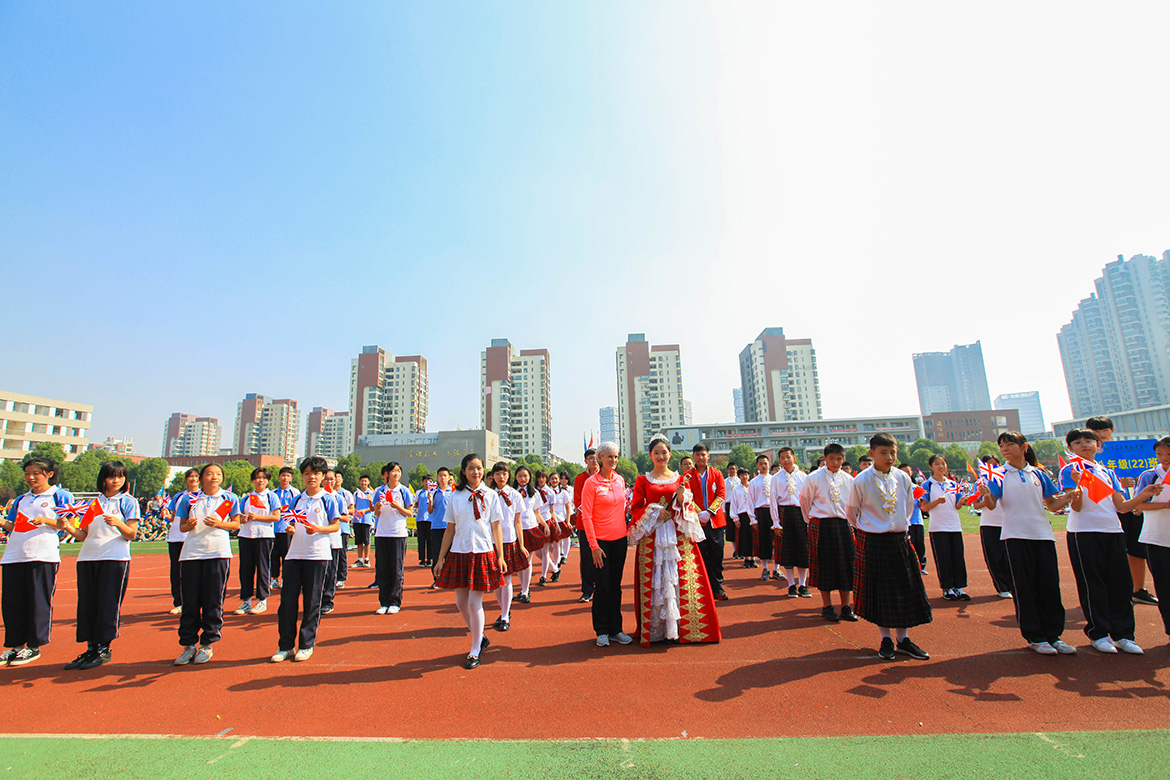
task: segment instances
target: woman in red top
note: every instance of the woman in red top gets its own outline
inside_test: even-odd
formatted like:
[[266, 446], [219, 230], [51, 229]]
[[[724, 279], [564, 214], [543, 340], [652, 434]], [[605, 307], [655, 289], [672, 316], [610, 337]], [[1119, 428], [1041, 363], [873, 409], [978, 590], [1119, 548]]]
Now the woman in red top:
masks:
[[635, 606], [638, 619], [641, 644], [645, 646], [658, 641], [691, 643], [720, 641], [721, 635], [712, 591], [697, 543], [705, 538], [689, 491], [681, 476], [668, 469], [672, 450], [665, 436], [656, 435], [650, 440], [650, 456], [654, 463], [653, 472], [638, 477], [633, 488], [629, 541], [637, 543], [635, 566]]
[[582, 490], [582, 501], [578, 516], [581, 527], [585, 534], [595, 569], [595, 584], [592, 608], [592, 620], [598, 647], [608, 647], [611, 639], [621, 644], [630, 644], [634, 640], [622, 630], [621, 597], [621, 584], [627, 550], [625, 504], [625, 481], [615, 470], [619, 455], [618, 446], [610, 441], [599, 446], [597, 453], [600, 470], [586, 480]]

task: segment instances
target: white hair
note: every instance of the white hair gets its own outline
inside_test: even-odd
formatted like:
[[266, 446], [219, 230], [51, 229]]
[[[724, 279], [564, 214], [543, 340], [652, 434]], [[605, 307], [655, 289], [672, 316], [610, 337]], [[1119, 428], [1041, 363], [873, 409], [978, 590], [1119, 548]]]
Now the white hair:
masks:
[[604, 442], [597, 447], [596, 452], [597, 456], [600, 457], [611, 452], [616, 455], [620, 454], [620, 450], [616, 442]]

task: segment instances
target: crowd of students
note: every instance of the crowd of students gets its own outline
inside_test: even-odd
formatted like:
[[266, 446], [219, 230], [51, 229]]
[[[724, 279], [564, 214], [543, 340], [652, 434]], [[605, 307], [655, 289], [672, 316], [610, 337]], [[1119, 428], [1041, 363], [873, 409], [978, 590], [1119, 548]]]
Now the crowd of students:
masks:
[[[186, 472], [186, 487], [159, 513], [168, 523], [172, 613], [178, 616], [179, 665], [208, 663], [222, 634], [232, 559], [231, 533], [238, 532], [239, 616], [264, 613], [272, 591], [280, 590], [276, 662], [311, 658], [322, 618], [333, 611], [335, 592], [348, 584], [350, 539], [356, 546], [355, 569], [374, 566], [379, 616], [401, 611], [410, 517], [415, 519], [418, 564], [433, 568], [435, 588], [451, 589], [471, 639], [464, 665], [475, 669], [489, 644], [483, 599], [493, 595], [500, 613], [491, 628], [509, 631], [512, 602], [530, 603], [532, 588], [557, 583], [576, 534], [580, 544], [581, 602], [591, 602], [598, 646], [633, 641], [621, 628], [621, 580], [628, 529], [657, 582], [664, 548], [667, 561], [684, 559], [693, 539], [699, 591], [711, 597], [699, 606], [717, 627], [713, 601], [729, 600], [724, 585], [725, 538], [744, 567], [760, 567], [762, 580], [779, 580], [791, 598], [809, 598], [818, 589], [827, 622], [866, 620], [878, 627], [880, 658], [930, 658], [908, 631], [931, 621], [922, 517], [928, 513], [930, 546], [943, 599], [969, 600], [959, 503], [964, 495], [941, 455], [930, 459], [931, 477], [916, 481], [891, 435], [876, 434], [858, 471], [850, 473], [842, 446], [830, 443], [815, 471], [802, 472], [791, 449], [780, 449], [775, 467], [765, 455], [756, 459], [754, 475], [733, 463], [721, 474], [700, 443], [676, 475], [666, 467], [670, 445], [656, 439], [656, 469], [639, 502], [614, 469], [618, 450], [612, 443], [586, 452], [587, 469], [569, 486], [568, 475], [486, 463], [476, 454], [465, 456], [455, 476], [444, 467], [415, 494], [402, 484], [400, 464], [386, 463], [377, 489], [363, 476], [352, 492], [322, 458], [308, 457], [300, 465], [304, 492], [291, 487], [292, 468], [281, 468], [273, 489], [267, 468], [252, 471], [252, 491], [241, 497], [222, 487], [223, 471], [214, 463]], [[1029, 649], [1047, 656], [1077, 652], [1062, 637], [1065, 627], [1055, 540], [1048, 513], [1069, 507], [1067, 546], [1091, 647], [1102, 653], [1142, 653], [1134, 638], [1134, 603], [1156, 604], [1170, 634], [1170, 610], [1143, 587], [1146, 560], [1157, 592], [1170, 592], [1170, 493], [1162, 495], [1170, 463], [1170, 436], [1154, 445], [1159, 465], [1129, 485], [1095, 460], [1113, 426], [1103, 417], [1066, 436], [1072, 460], [1054, 480], [1038, 463], [1028, 441], [1018, 433], [1005, 433], [997, 440], [1003, 461], [987, 455], [971, 500], [980, 512], [980, 541], [995, 592], [1014, 601], [1017, 623]], [[23, 464], [28, 491], [14, 502], [1, 526], [9, 536], [0, 564], [5, 635], [0, 665], [20, 666], [37, 659], [50, 638], [61, 532], [79, 541], [77, 639], [86, 649], [65, 668], [89, 669], [110, 661], [130, 569], [130, 544], [142, 531], [139, 503], [126, 493], [126, 466], [114, 460], [103, 465], [98, 476], [96, 505], [80, 505], [55, 483], [56, 465], [34, 457]], [[665, 626], [647, 617], [639, 632], [680, 642], [677, 614]], [[660, 611], [658, 590], [638, 594], [640, 614]], [[666, 611], [678, 601], [681, 567], [675, 565], [666, 596]], [[641, 522], [645, 506], [663, 507], [651, 525]], [[688, 641], [720, 641], [718, 630]]]

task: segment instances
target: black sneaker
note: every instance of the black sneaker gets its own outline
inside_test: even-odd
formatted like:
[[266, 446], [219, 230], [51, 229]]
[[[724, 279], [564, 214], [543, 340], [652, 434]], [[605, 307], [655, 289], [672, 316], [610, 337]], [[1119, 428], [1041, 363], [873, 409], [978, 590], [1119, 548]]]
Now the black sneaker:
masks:
[[538, 586], [543, 587], [546, 585], [546, 579], [544, 576], [540, 576], [538, 583], [533, 583]]
[[551, 583], [557, 583], [561, 574], [560, 570], [553, 573], [550, 579]]
[[64, 667], [65, 670], [72, 670], [80, 668], [83, 663], [95, 652], [97, 648], [90, 647], [71, 662], [67, 663]]
[[108, 646], [95, 649], [87, 660], [82, 662], [77, 668], [83, 670], [95, 668], [111, 660], [111, 655], [110, 649]]
[[971, 601], [971, 596], [965, 592], [961, 589], [957, 589], [955, 592], [955, 598], [960, 601]]
[[788, 597], [793, 598], [798, 597], [798, 587], [795, 585], [790, 585], [787, 593]]
[[809, 589], [806, 585], [801, 585], [798, 589], [798, 593], [799, 597], [804, 598], [811, 598], [811, 593]]
[[952, 601], [957, 600], [957, 596], [954, 591], [948, 589], [944, 590], [943, 597], [945, 600]]
[[592, 602], [593, 598], [592, 594], [584, 594], [578, 598], [578, 603], [587, 603]]
[[496, 629], [502, 632], [510, 631], [510, 621], [506, 620], [498, 620], [497, 622]]
[[[930, 656], [907, 637], [901, 640], [897, 643], [897, 651], [908, 655], [917, 660], [928, 660]], [[883, 648], [885, 640], [883, 640]]]
[[825, 606], [822, 610], [822, 617], [829, 622], [838, 622], [841, 618], [832, 606]]
[[877, 656], [884, 660], [893, 660], [895, 656], [895, 647], [892, 638], [883, 638]]
[[752, 568], [752, 562], [748, 559], [743, 559], [743, 560], [742, 568], [749, 569], [747, 568]]
[[852, 622], [856, 622], [860, 619], [858, 617], [850, 605], [844, 605], [841, 610], [840, 615], [841, 620]]
[[519, 603], [529, 604], [531, 600], [530, 595], [525, 593], [521, 593], [518, 599]]
[[779, 580], [781, 577], [779, 571], [772, 571], [770, 575], [770, 579], [775, 580]]
[[321, 607], [320, 612], [322, 614], [329, 614], [334, 611], [335, 607], [332, 605], [325, 605]]
[[1147, 589], [1143, 588], [1134, 592], [1131, 599], [1133, 604], [1159, 605], [1158, 599], [1149, 593]]

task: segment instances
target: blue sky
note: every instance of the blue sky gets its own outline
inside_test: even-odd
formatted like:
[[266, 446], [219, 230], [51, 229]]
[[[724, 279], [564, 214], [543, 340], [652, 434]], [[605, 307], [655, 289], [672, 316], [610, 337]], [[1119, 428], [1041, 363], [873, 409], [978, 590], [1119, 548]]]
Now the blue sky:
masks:
[[494, 336], [552, 351], [554, 450], [575, 457], [582, 431], [597, 427], [596, 409], [615, 400], [614, 351], [631, 331], [683, 347], [684, 387], [700, 422], [729, 419], [739, 350], [765, 326], [815, 340], [828, 417], [916, 411], [911, 354], [982, 339], [992, 394], [1039, 389], [1049, 421], [1069, 414], [1054, 334], [1113, 257], [1170, 249], [1166, 84], [1161, 4], [1125, 4], [1093, 17], [1050, 13], [1057, 6], [992, 4], [978, 12], [916, 3], [815, 8], [773, 3], [578, 3], [116, 4], [11, 3], [0, 6], [0, 249], [6, 293], [0, 313], [9, 335], [3, 389], [95, 404], [94, 438], [132, 436], [142, 452], [157, 454], [163, 421], [174, 410], [219, 417], [229, 435], [237, 402], [247, 391], [297, 399], [303, 408], [346, 406], [349, 362], [365, 343], [429, 358], [432, 430], [478, 426], [478, 354]]

